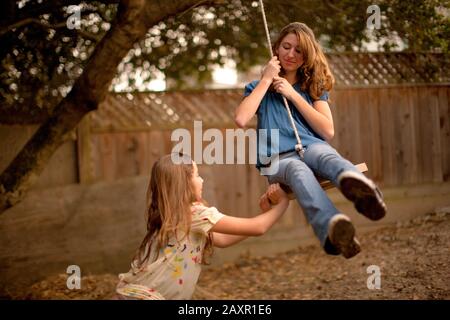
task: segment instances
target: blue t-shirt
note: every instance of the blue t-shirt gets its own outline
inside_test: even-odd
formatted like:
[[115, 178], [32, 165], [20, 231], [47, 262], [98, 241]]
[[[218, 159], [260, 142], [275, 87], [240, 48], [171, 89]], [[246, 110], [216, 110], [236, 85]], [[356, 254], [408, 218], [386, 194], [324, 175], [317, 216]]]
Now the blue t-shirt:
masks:
[[[257, 116], [258, 141], [257, 146], [258, 157], [256, 167], [260, 168], [263, 163], [267, 163], [267, 159], [274, 155], [286, 152], [295, 151], [295, 146], [297, 142], [294, 131], [291, 125], [288, 114], [285, 108], [282, 95], [274, 91], [267, 91], [256, 112]], [[299, 135], [303, 146], [306, 147], [313, 143], [320, 142], [324, 143], [326, 141], [314, 131], [300, 113], [292, 102], [287, 100]], [[298, 82], [292, 86], [313, 108], [313, 101], [309, 93], [302, 91]], [[259, 80], [255, 80], [245, 86], [244, 96], [249, 96], [259, 82]], [[261, 137], [261, 133], [260, 129], [267, 129], [267, 136], [262, 135], [267, 142], [266, 147], [260, 141]], [[272, 137], [271, 129], [278, 129], [278, 143]], [[325, 90], [319, 100], [328, 101], [328, 92]]]

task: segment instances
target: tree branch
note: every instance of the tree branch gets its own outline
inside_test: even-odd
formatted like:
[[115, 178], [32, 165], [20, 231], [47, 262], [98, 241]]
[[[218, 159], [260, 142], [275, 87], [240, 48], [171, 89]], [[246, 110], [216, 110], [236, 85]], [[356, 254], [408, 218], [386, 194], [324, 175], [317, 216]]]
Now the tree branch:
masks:
[[[52, 29], [56, 30], [57, 29], [65, 28], [67, 27], [66, 22], [62, 22], [55, 24], [51, 24], [43, 22], [38, 19], [34, 18], [28, 18], [9, 26], [5, 29], [4, 30], [0, 30], [0, 37], [12, 30], [30, 24], [36, 24], [43, 27], [48, 29]], [[88, 32], [84, 31], [80, 29], [76, 29], [76, 33], [77, 33], [86, 38], [95, 42], [99, 42], [101, 38]]]
[[345, 13], [345, 10], [342, 9], [333, 4], [331, 1], [327, 0], [324, 1], [325, 6], [326, 6], [330, 9], [336, 12], [343, 13]]
[[[104, 100], [110, 84], [116, 73], [119, 64], [136, 42], [144, 37], [150, 27], [168, 18], [186, 10], [201, 1], [195, 0], [173, 0], [165, 2], [157, 2], [141, 0], [122, 0], [119, 6], [117, 15], [112, 27], [97, 45], [81, 75], [76, 81], [69, 94], [56, 106], [51, 115], [40, 127], [10, 164], [0, 175], [0, 213], [21, 201], [31, 184], [35, 182], [50, 158], [87, 113], [97, 108], [99, 103]], [[217, 0], [207, 2], [218, 4]], [[159, 8], [155, 9], [155, 3], [159, 6]]]
[[24, 107], [10, 108], [0, 108], [0, 124], [9, 125], [23, 125], [40, 124], [44, 122], [50, 115], [49, 110], [47, 109], [42, 109], [38, 108], [31, 114], [26, 108], [29, 106], [22, 106]]
[[[17, 7], [16, 1], [11, 1], [7, 2], [8, 4], [13, 3], [13, 8], [9, 8], [8, 12], [0, 12], [0, 26], [5, 27], [16, 23], [19, 21], [24, 20], [28, 18], [36, 18], [44, 14], [53, 12], [63, 7], [71, 5], [77, 5], [85, 2], [78, 0], [47, 0], [40, 3], [34, 3], [26, 5], [22, 8]], [[107, 4], [117, 4], [121, 1], [117, 0], [96, 0], [96, 2]]]

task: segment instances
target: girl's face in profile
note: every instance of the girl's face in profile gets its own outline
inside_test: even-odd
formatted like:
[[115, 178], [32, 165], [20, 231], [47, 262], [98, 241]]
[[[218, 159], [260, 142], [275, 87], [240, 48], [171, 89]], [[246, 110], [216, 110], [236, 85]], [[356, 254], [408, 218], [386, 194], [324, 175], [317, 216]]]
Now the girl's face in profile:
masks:
[[284, 37], [281, 42], [277, 50], [278, 57], [280, 61], [282, 68], [287, 72], [291, 72], [295, 71], [302, 66], [303, 62], [303, 56], [300, 50], [297, 35], [293, 33], [290, 33]]
[[194, 194], [196, 198], [196, 201], [200, 201], [202, 198], [202, 194], [203, 180], [199, 174], [198, 169], [198, 168], [195, 162], [193, 162], [193, 172], [191, 180], [192, 186], [193, 184]]

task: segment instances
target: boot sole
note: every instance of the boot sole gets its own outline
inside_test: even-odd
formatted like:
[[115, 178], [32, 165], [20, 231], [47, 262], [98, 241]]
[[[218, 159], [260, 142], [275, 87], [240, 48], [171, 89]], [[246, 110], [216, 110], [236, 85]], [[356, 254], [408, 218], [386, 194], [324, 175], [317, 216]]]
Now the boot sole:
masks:
[[341, 190], [344, 196], [355, 204], [356, 210], [368, 218], [375, 221], [383, 218], [386, 214], [386, 206], [381, 196], [377, 191], [376, 186], [372, 186], [361, 180], [357, 178], [353, 177], [343, 177], [340, 182]]
[[332, 243], [337, 249], [341, 251], [342, 255], [347, 259], [352, 257], [359, 253], [361, 250], [359, 243], [355, 238], [355, 229], [350, 220], [340, 219], [334, 223], [331, 234], [330, 239]]

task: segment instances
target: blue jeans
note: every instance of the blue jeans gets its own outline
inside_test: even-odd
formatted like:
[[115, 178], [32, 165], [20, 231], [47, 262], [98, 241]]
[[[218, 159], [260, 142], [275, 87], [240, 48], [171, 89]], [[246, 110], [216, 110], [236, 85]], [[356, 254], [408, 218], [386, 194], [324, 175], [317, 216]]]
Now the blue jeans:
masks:
[[337, 179], [341, 172], [349, 170], [360, 173], [352, 163], [340, 156], [336, 150], [326, 143], [314, 143], [305, 148], [304, 158], [303, 161], [295, 151], [279, 155], [278, 170], [275, 174], [267, 176], [269, 183], [278, 183], [287, 185], [294, 193], [299, 204], [303, 210], [307, 220], [312, 227], [322, 246], [328, 254], [336, 254], [327, 242], [329, 221], [338, 211], [318, 182], [316, 175], [331, 181], [338, 188]]

